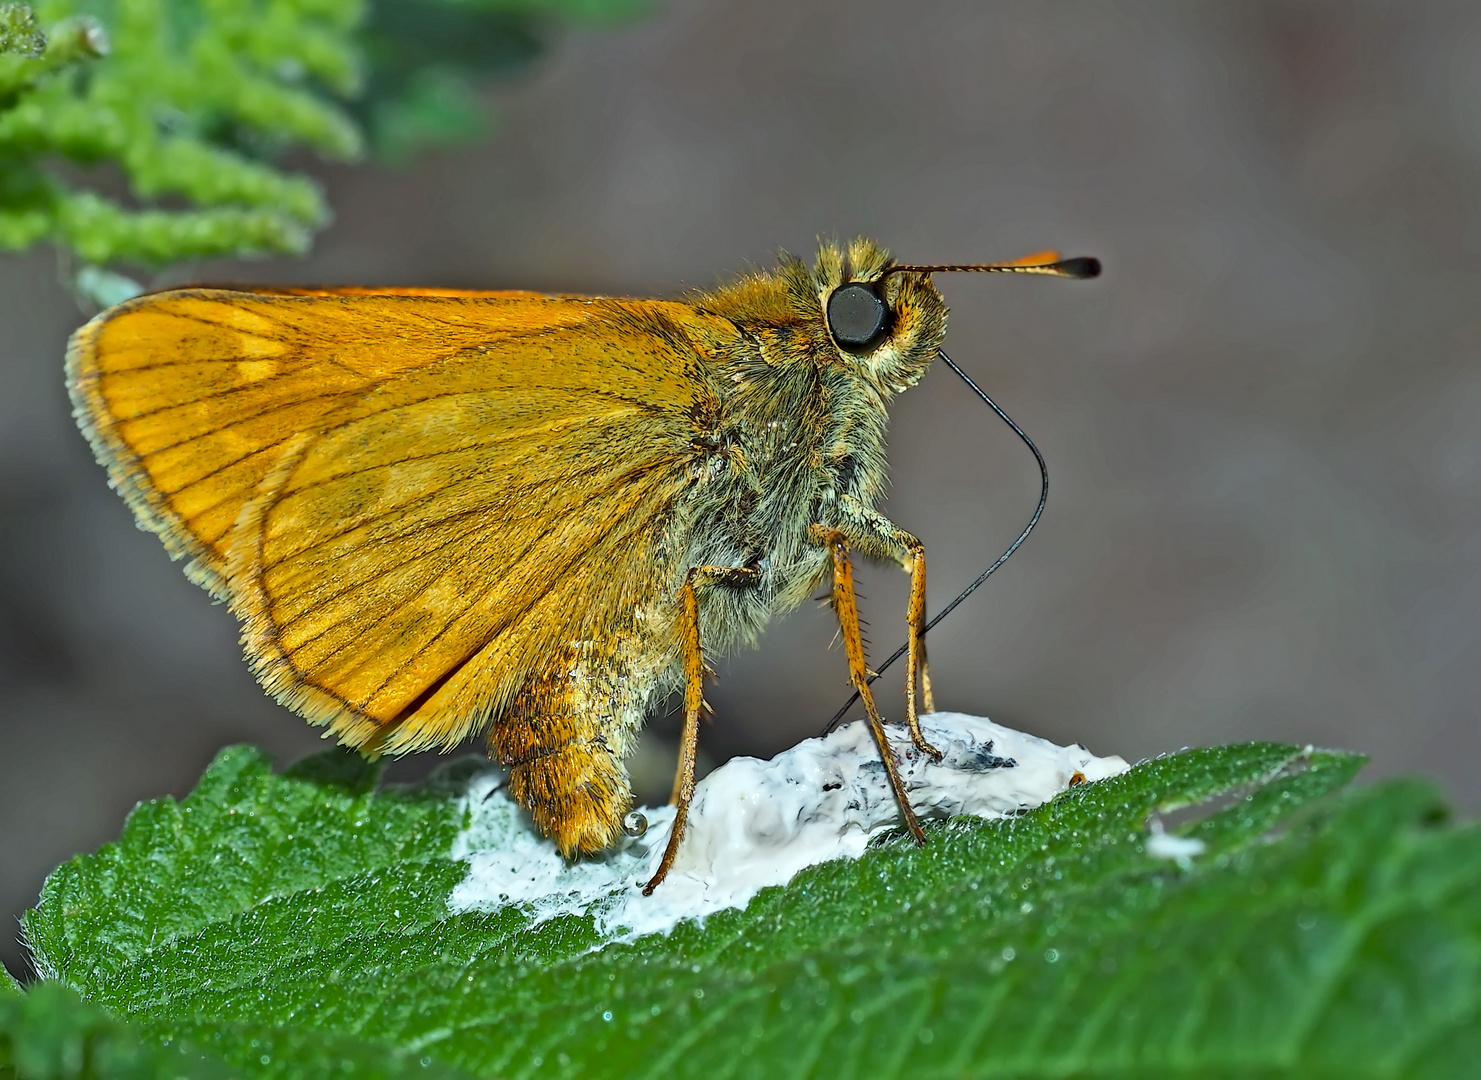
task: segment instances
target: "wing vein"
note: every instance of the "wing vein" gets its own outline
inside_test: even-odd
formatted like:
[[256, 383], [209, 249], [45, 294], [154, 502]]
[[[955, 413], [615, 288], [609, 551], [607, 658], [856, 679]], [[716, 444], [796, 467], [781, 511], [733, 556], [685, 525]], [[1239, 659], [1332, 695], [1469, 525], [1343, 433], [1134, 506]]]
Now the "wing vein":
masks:
[[[254, 449], [210, 471], [192, 479], [173, 489], [166, 489], [160, 485], [159, 490], [167, 499], [182, 493], [191, 487], [209, 479], [257, 455], [279, 447], [297, 437], [295, 432]], [[241, 489], [236, 489], [215, 502], [193, 513], [190, 517], [196, 517], [206, 513], [230, 499], [241, 497]]]
[[[412, 502], [402, 504], [387, 511], [354, 523], [272, 563], [263, 563], [266, 569], [278, 568], [289, 561], [317, 550], [357, 530], [394, 517], [400, 517], [417, 508], [435, 501], [449, 488], [463, 481], [460, 479], [429, 491]], [[380, 542], [405, 539], [429, 528], [445, 524], [465, 515], [486, 513], [488, 509], [486, 504], [473, 509], [457, 512], [446, 517], [416, 523], [406, 530], [375, 538]], [[593, 466], [587, 469], [567, 474], [561, 483], [567, 483], [600, 471], [601, 466]], [[294, 496], [308, 488], [295, 490]]]
[[[504, 628], [526, 614], [550, 593], [565, 576], [571, 564], [577, 558], [577, 553], [568, 553], [555, 574], [551, 575], [550, 582], [526, 602], [510, 617], [505, 619], [497, 631], [487, 634], [477, 647], [467, 654], [469, 658], [476, 655], [497, 637]], [[430, 649], [482, 597], [478, 597], [466, 604], [446, 621], [438, 631], [422, 645], [422, 650]], [[408, 666], [411, 660], [407, 659], [396, 664], [378, 686], [362, 700], [359, 707], [363, 709], [368, 702]], [[545, 540], [554, 527], [553, 523], [544, 528], [524, 550], [528, 551]], [[609, 532], [582, 550], [589, 551], [612, 534]], [[430, 583], [416, 595], [424, 594]], [[634, 498], [625, 509], [630, 509]], [[467, 663], [466, 659], [458, 663]]]

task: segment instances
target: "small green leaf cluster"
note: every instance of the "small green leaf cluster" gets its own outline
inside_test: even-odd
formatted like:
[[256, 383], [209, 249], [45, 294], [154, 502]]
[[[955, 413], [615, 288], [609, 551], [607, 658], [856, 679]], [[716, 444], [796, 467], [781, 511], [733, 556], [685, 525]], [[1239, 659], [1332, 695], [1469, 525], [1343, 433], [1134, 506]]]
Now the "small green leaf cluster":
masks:
[[351, 33], [361, 14], [356, 0], [44, 0], [34, 10], [46, 41], [38, 56], [13, 51], [0, 55], [0, 247], [18, 249], [49, 240], [93, 265], [122, 260], [149, 265], [213, 255], [299, 253], [328, 218], [328, 207], [314, 181], [276, 169], [265, 159], [289, 146], [306, 145], [333, 159], [353, 159], [361, 150], [361, 135], [351, 117], [332, 99], [357, 93], [363, 75]]
[[634, 14], [640, 0], [378, 0], [368, 5], [362, 0], [40, 0], [0, 5], [0, 249], [18, 250], [49, 241], [83, 265], [79, 290], [106, 302], [130, 291], [126, 278], [98, 278], [96, 268], [119, 261], [152, 267], [194, 258], [300, 254], [331, 215], [318, 183], [275, 164], [286, 151], [305, 147], [330, 160], [355, 161], [368, 141], [386, 159], [403, 160], [422, 148], [468, 141], [484, 134], [488, 121], [477, 95], [482, 79], [530, 60], [559, 21]]
[[23, 57], [39, 57], [45, 52], [46, 36], [41, 33], [34, 13], [26, 4], [16, 3], [0, 3], [0, 54], [13, 54]]
[[[1351, 755], [1258, 744], [1175, 754], [1068, 793], [1013, 820], [938, 823], [923, 850], [898, 836], [857, 859], [818, 866], [736, 910], [637, 941], [604, 940], [588, 916], [535, 921], [529, 910], [453, 911], [447, 901], [466, 869], [449, 855], [469, 813], [459, 794], [478, 762], [458, 763], [419, 789], [377, 788], [376, 768], [337, 751], [276, 775], [256, 751], [226, 750], [187, 799], [145, 803], [132, 814], [119, 841], [56, 870], [24, 926], [46, 987], [65, 986], [147, 1047], [207, 1055], [246, 1076], [378, 1075], [771, 1077], [1422, 1077], [1464, 1076], [1475, 1062], [1481, 1010], [1481, 829], [1451, 823], [1435, 791], [1418, 781], [1346, 789], [1361, 760]], [[1168, 832], [1183, 843], [1162, 843], [1149, 823], [1168, 816]]]

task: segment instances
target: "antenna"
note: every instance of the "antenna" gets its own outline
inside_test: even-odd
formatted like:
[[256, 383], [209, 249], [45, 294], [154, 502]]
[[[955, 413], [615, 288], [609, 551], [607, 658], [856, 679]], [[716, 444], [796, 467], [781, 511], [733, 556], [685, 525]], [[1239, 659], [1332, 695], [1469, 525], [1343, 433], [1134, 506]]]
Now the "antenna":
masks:
[[[943, 609], [927, 622], [920, 633], [923, 637], [984, 583], [1019, 547], [1038, 523], [1046, 505], [1049, 485], [1047, 463], [1037, 446], [1021, 427], [942, 350], [938, 350], [938, 357], [1002, 420], [1009, 426], [1034, 455], [1041, 474], [1041, 491], [1037, 506], [1030, 520], [1018, 536], [1000, 556]], [[1055, 252], [1047, 252], [1010, 263], [942, 265], [902, 265], [889, 268], [885, 273], [981, 272], [1038, 274], [1075, 279], [1089, 279], [1100, 275], [1101, 265], [1097, 258], [1083, 257], [1060, 260]], [[883, 672], [906, 653], [909, 643], [900, 645], [870, 676], [867, 683], [873, 684]], [[860, 697], [857, 689], [848, 700], [834, 715], [823, 730], [822, 735], [830, 733]]]
[[1060, 260], [1055, 252], [1044, 252], [1026, 259], [1005, 263], [975, 264], [895, 265], [885, 270], [881, 277], [900, 272], [922, 273], [965, 272], [1033, 274], [1084, 280], [1098, 277], [1102, 271], [1100, 261], [1093, 257], [1078, 257]]

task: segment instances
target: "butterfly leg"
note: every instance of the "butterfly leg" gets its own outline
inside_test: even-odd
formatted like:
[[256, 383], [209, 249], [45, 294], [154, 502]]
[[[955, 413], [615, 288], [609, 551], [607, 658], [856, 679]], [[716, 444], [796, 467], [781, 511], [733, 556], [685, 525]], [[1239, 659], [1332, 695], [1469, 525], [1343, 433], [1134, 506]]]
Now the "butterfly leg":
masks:
[[926, 740], [919, 723], [917, 688], [927, 714], [936, 711], [926, 660], [924, 633], [926, 592], [926, 563], [924, 546], [920, 540], [885, 517], [848, 496], [838, 499], [842, 520], [836, 529], [854, 549], [871, 558], [898, 562], [912, 575], [907, 617], [908, 647], [905, 686], [908, 727], [914, 746], [938, 761], [942, 758], [942, 753]]
[[705, 668], [700, 632], [697, 588], [710, 584], [737, 585], [753, 585], [760, 577], [754, 569], [701, 566], [691, 568], [679, 593], [680, 642], [685, 676], [685, 717], [681, 740], [679, 760], [671, 802], [676, 808], [675, 818], [659, 868], [643, 889], [644, 895], [650, 895], [667, 875], [677, 856], [695, 787], [695, 776], [700, 715], [705, 706], [703, 699], [703, 679]]
[[835, 610], [838, 616], [852, 681], [865, 707], [867, 719], [881, 754], [891, 788], [908, 829], [918, 845], [925, 844], [925, 836], [909, 801], [893, 750], [887, 738], [869, 687], [869, 671], [865, 659], [850, 561], [848, 540], [842, 532], [814, 525], [811, 532], [813, 539], [827, 549], [831, 558], [833, 582], [832, 597]]
[[908, 646], [906, 680], [907, 718], [912, 740], [917, 747], [939, 761], [942, 756], [925, 738], [920, 727], [916, 699], [917, 674], [919, 681], [921, 702], [927, 714], [935, 712], [934, 698], [930, 680], [924, 639], [926, 570], [924, 546], [916, 539], [911, 558], [911, 589], [908, 610]]

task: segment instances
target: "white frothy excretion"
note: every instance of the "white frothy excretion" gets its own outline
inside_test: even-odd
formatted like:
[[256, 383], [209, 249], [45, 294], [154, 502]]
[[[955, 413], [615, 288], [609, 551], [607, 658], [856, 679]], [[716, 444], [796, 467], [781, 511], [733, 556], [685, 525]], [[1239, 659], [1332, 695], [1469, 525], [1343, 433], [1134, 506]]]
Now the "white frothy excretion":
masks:
[[[678, 857], [666, 880], [647, 898], [640, 889], [657, 868], [673, 822], [673, 807], [643, 808], [648, 831], [600, 856], [567, 862], [534, 828], [525, 812], [506, 796], [501, 772], [491, 771], [471, 778], [466, 793], [467, 824], [454, 843], [452, 857], [468, 861], [468, 874], [449, 896], [450, 912], [489, 911], [517, 904], [537, 923], [568, 914], [591, 914], [604, 937], [625, 939], [668, 930], [681, 921], [744, 905], [764, 887], [784, 884], [805, 867], [862, 854], [872, 836], [903, 824], [869, 727], [856, 721], [825, 737], [809, 739], [767, 761], [746, 757], [732, 759], [698, 783]], [[887, 727], [912, 806], [920, 818], [970, 815], [988, 819], [1010, 816], [1039, 805], [1066, 789], [1077, 772], [1089, 782], [1115, 775], [1129, 767], [1120, 757], [1096, 757], [1079, 745], [1063, 747], [968, 714], [938, 713], [921, 717], [923, 733], [945, 755], [938, 764], [916, 750], [902, 727]]]

